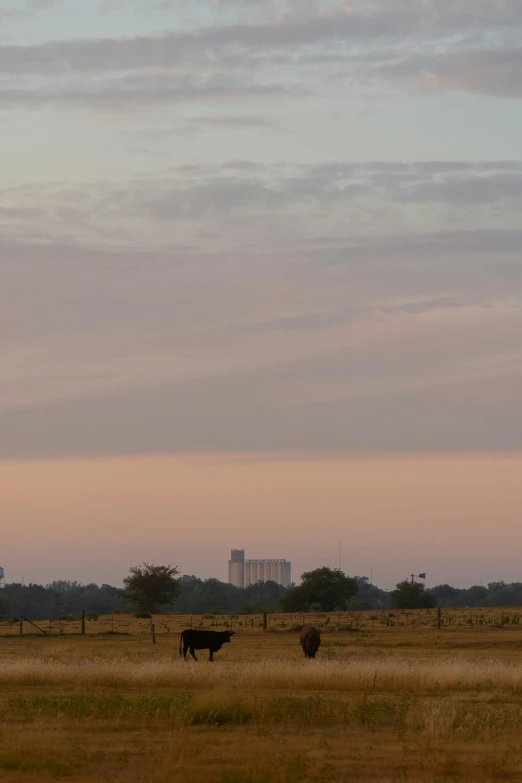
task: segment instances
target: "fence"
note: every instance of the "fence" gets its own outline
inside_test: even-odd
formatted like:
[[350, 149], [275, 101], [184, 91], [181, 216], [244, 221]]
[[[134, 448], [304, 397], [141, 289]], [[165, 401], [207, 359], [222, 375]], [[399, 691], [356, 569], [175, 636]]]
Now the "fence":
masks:
[[43, 618], [27, 616], [21, 606], [19, 617], [0, 622], [0, 636], [30, 635], [51, 637], [69, 635], [111, 635], [115, 636], [146, 635], [154, 638], [178, 634], [186, 628], [213, 630], [229, 630], [248, 634], [279, 633], [299, 630], [303, 624], [313, 624], [326, 634], [358, 631], [368, 634], [377, 632], [394, 633], [422, 631], [432, 628], [440, 629], [471, 628], [478, 626], [502, 627], [519, 625], [522, 614], [522, 609], [511, 608], [457, 609], [436, 609], [401, 611], [352, 611], [348, 612], [239, 615], [223, 614], [189, 615], [183, 614], [156, 615], [150, 618], [141, 618], [128, 614], [99, 615], [84, 609], [77, 614]]

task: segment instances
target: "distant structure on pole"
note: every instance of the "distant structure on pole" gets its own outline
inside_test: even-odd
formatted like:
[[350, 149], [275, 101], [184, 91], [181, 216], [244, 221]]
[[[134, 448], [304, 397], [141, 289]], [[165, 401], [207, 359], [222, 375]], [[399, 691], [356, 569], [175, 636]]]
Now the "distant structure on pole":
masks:
[[291, 581], [291, 563], [284, 559], [245, 559], [245, 550], [241, 549], [231, 549], [231, 557], [228, 564], [228, 582], [237, 587], [244, 588], [251, 584], [255, 584], [259, 582], [273, 581], [287, 588]]
[[0, 588], [5, 587], [4, 569], [1, 566], [0, 569]]

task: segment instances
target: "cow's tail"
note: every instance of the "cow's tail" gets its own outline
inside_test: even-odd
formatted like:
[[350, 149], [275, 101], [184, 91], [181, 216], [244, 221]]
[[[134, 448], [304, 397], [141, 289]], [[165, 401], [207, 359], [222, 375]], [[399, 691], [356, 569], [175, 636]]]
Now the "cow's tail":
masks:
[[180, 657], [182, 655], [182, 651], [183, 635], [183, 631], [180, 636], [180, 640], [179, 653]]

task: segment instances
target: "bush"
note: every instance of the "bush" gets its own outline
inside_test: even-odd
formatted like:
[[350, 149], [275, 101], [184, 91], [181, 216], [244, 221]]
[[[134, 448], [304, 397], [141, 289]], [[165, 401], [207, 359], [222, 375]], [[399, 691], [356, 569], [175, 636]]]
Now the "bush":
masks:
[[100, 614], [95, 612], [91, 612], [86, 614], [86, 619], [88, 620], [97, 621], [99, 618]]
[[118, 615], [124, 614], [126, 615], [130, 614], [130, 610], [126, 607], [115, 607], [112, 612], [113, 614]]
[[[238, 611], [240, 615], [262, 614], [271, 611], [267, 607], [257, 604], [245, 604], [240, 607]], [[274, 613], [273, 611], [269, 613]]]
[[62, 621], [69, 622], [74, 621], [76, 618], [71, 614], [65, 614], [67, 615], [62, 615], [57, 618], [59, 620], [57, 621]]
[[134, 617], [138, 619], [151, 619], [153, 615], [149, 612], [138, 612], [136, 613], [135, 613]]

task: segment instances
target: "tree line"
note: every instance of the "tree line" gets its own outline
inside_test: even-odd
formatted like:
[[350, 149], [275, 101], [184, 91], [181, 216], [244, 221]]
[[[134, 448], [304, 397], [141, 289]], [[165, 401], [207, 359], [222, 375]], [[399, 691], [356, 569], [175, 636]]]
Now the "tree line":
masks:
[[401, 581], [393, 591], [386, 591], [370, 583], [367, 577], [350, 577], [338, 569], [323, 567], [302, 574], [301, 583], [285, 588], [270, 580], [240, 588], [216, 579], [202, 579], [193, 575], [180, 575], [177, 567], [142, 564], [131, 568], [122, 589], [106, 584], [84, 584], [74, 581], [55, 581], [44, 585], [8, 583], [0, 592], [0, 617], [59, 618], [79, 614], [82, 609], [93, 614], [156, 612], [187, 614], [249, 614], [260, 613], [352, 610], [429, 608], [439, 606], [446, 608], [471, 607], [522, 606], [522, 583], [493, 582], [486, 585], [461, 589], [445, 584], [428, 589], [420, 582]]

